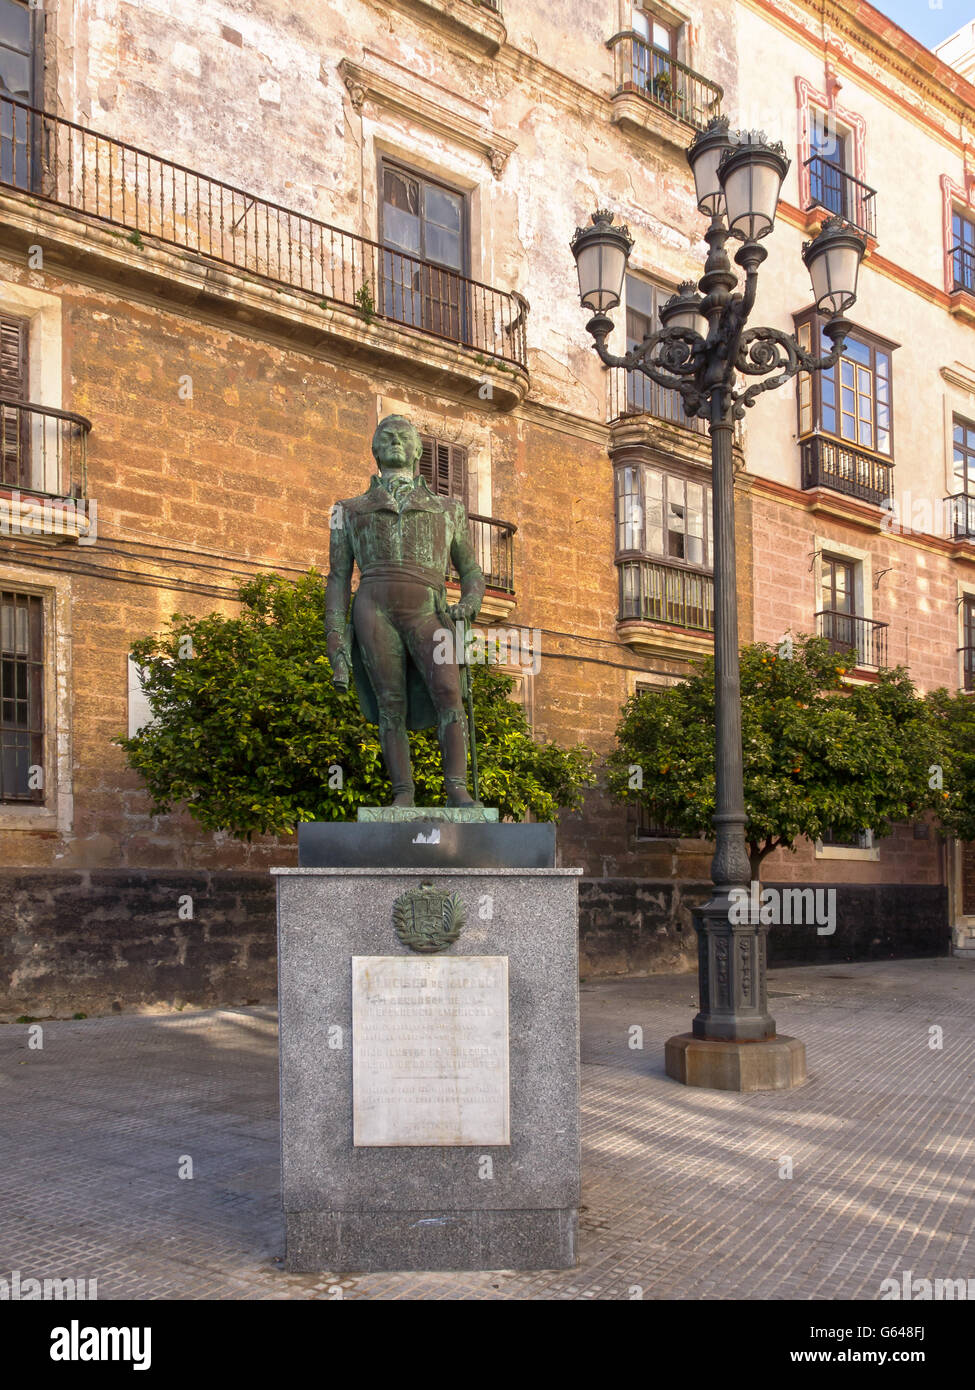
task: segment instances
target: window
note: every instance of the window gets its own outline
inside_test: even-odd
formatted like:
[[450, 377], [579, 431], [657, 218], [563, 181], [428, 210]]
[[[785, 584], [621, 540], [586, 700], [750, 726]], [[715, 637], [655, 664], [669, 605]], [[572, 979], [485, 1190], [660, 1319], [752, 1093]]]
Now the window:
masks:
[[700, 568], [712, 568], [712, 546], [711, 489], [705, 485], [667, 474], [647, 465], [630, 466], [617, 468], [617, 549], [619, 553], [637, 551], [656, 557], [679, 560]]
[[847, 207], [848, 135], [837, 128], [831, 115], [816, 108], [810, 108], [810, 197], [812, 202], [832, 213], [845, 217], [849, 216]]
[[[861, 333], [847, 339], [843, 357], [832, 368], [820, 372], [799, 374], [797, 391], [800, 438], [820, 431], [846, 441], [854, 447], [892, 458], [892, 404], [891, 349], [896, 345]], [[799, 345], [811, 353], [827, 353], [831, 345], [822, 333], [822, 321], [812, 315], [796, 322]]]
[[975, 424], [955, 414], [953, 418], [953, 455], [954, 493], [975, 494]]
[[964, 290], [975, 293], [975, 221], [955, 210], [952, 215], [952, 245], [951, 254], [954, 290]]
[[398, 322], [413, 325], [456, 341], [466, 339], [468, 316], [463, 277], [467, 260], [466, 199], [461, 193], [398, 166], [383, 162], [381, 166], [382, 197], [380, 239], [383, 246], [380, 299], [382, 312]]
[[963, 601], [962, 608], [962, 627], [963, 645], [961, 649], [963, 673], [963, 687], [966, 691], [975, 689], [975, 596], [966, 596]]
[[638, 6], [634, 6], [632, 12], [632, 24], [633, 30], [643, 42], [671, 57], [677, 58], [677, 30]]
[[31, 137], [33, 133], [29, 125], [27, 113], [10, 103], [16, 101], [37, 107], [42, 76], [41, 59], [44, 16], [41, 7], [16, 0], [0, 0], [0, 181], [20, 187], [30, 187], [32, 158]]
[[[648, 281], [632, 275], [627, 275], [625, 281], [626, 311], [626, 350], [629, 351], [642, 343], [644, 337], [660, 329], [659, 309], [671, 293]], [[645, 414], [686, 425], [690, 423], [684, 413], [679, 393], [673, 389], [662, 387], [641, 372], [625, 372], [627, 413]]]
[[868, 850], [873, 849], [873, 835], [871, 830], [863, 830], [850, 835], [836, 833], [829, 827], [823, 833], [820, 839], [820, 845], [829, 847]]
[[645, 465], [621, 465], [616, 470], [617, 551], [620, 571], [620, 619], [643, 618], [709, 631], [713, 629], [713, 583], [710, 576], [713, 548], [710, 486]]
[[821, 607], [822, 635], [828, 640], [832, 651], [845, 651], [858, 648], [857, 617], [857, 567], [855, 562], [824, 555], [822, 563]]
[[0, 484], [15, 488], [27, 488], [31, 486], [30, 437], [27, 414], [2, 403], [8, 401], [26, 401], [28, 397], [28, 319], [0, 313], [0, 430]]
[[37, 596], [3, 590], [0, 594], [0, 802], [44, 802], [44, 790], [38, 770], [43, 768], [43, 656], [42, 599]]
[[467, 450], [428, 436], [421, 436], [422, 449], [418, 470], [432, 491], [440, 495], [458, 498], [468, 505], [468, 459]]
[[638, 39], [632, 43], [632, 81], [643, 93], [671, 109], [682, 96], [678, 91], [674, 62], [677, 58], [677, 46], [678, 30], [635, 5], [632, 12], [632, 29]]

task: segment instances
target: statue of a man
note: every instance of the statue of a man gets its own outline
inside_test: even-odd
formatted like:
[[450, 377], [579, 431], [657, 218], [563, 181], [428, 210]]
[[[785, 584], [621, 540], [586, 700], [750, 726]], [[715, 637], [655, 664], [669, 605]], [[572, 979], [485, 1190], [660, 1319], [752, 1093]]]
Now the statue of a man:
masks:
[[[379, 739], [396, 806], [414, 806], [414, 787], [407, 729], [437, 726], [447, 805], [467, 806], [476, 804], [467, 789], [467, 736], [458, 660], [435, 660], [444, 653], [443, 631], [458, 621], [477, 618], [486, 584], [470, 540], [467, 516], [462, 501], [433, 494], [416, 470], [422, 447], [418, 431], [405, 417], [393, 415], [379, 421], [371, 446], [379, 471], [364, 494], [338, 503], [333, 515], [326, 597], [327, 648], [336, 687], [347, 689], [352, 672], [364, 716], [379, 727]], [[445, 582], [451, 561], [461, 578], [461, 601], [447, 608]], [[353, 564], [359, 565], [360, 580], [349, 616]]]

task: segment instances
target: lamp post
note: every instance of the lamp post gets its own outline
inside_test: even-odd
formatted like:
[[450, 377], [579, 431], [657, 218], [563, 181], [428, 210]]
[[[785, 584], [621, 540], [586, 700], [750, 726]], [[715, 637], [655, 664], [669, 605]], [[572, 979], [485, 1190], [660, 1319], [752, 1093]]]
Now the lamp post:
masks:
[[[643, 374], [680, 394], [686, 415], [707, 418], [711, 437], [714, 556], [715, 772], [716, 782], [715, 847], [711, 868], [713, 896], [695, 915], [699, 954], [700, 1009], [690, 1032], [667, 1041], [667, 1074], [686, 1083], [731, 1090], [782, 1088], [797, 1084], [806, 1077], [803, 1044], [778, 1035], [768, 1011], [766, 979], [767, 926], [748, 919], [750, 868], [745, 833], [734, 518], [733, 427], [762, 392], [781, 386], [797, 374], [827, 369], [839, 361], [852, 326], [843, 314], [855, 301], [859, 266], [866, 248], [863, 239], [839, 218], [829, 218], [802, 251], [831, 350], [821, 357], [806, 353], [793, 336], [770, 327], [746, 328], [756, 297], [759, 268], [768, 254], [761, 241], [772, 231], [781, 187], [790, 163], [780, 145], [770, 144], [763, 133], [729, 131], [728, 118], [718, 117], [694, 139], [686, 154], [694, 175], [699, 210], [710, 217], [704, 273], [697, 285], [685, 283], [660, 311], [662, 328], [621, 357], [609, 352], [605, 343], [614, 326], [607, 312], [619, 304], [632, 236], [602, 209], [572, 239], [582, 304], [594, 312], [587, 326], [603, 363]], [[734, 259], [745, 275], [742, 288], [727, 251], [731, 239], [741, 242]]]

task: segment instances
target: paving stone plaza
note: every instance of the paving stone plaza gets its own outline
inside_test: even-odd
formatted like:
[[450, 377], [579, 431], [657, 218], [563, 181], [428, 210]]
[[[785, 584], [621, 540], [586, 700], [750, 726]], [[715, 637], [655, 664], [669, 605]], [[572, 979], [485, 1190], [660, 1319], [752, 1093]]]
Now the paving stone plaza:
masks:
[[605, 1300], [720, 1299], [877, 1300], [884, 1278], [975, 1278], [975, 1018], [970, 1002], [975, 964], [955, 958], [798, 968], [770, 972], [770, 997], [780, 1030], [806, 1041], [810, 1078], [798, 1091], [741, 1095], [683, 1088], [663, 1075], [663, 1042], [688, 1027], [696, 1002], [694, 975], [662, 976], [582, 986], [583, 1199], [577, 1269], [565, 1272], [293, 1275], [282, 1273], [276, 1019], [270, 1007], [44, 1022], [42, 1048], [29, 1048], [28, 1025], [0, 1026], [0, 1080], [5, 1123], [0, 1144], [0, 1277], [95, 1278], [102, 1299]]

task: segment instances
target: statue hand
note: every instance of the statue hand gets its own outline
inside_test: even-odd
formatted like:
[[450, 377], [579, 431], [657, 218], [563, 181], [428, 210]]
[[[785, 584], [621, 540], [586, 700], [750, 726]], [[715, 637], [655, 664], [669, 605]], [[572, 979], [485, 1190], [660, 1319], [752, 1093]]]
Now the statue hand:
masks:
[[455, 621], [469, 621], [473, 619], [474, 615], [473, 605], [469, 599], [462, 599], [458, 602], [450, 606], [448, 610], [449, 616]]
[[341, 652], [331, 658], [333, 686], [343, 693], [348, 690], [350, 682], [350, 673], [348, 660]]

